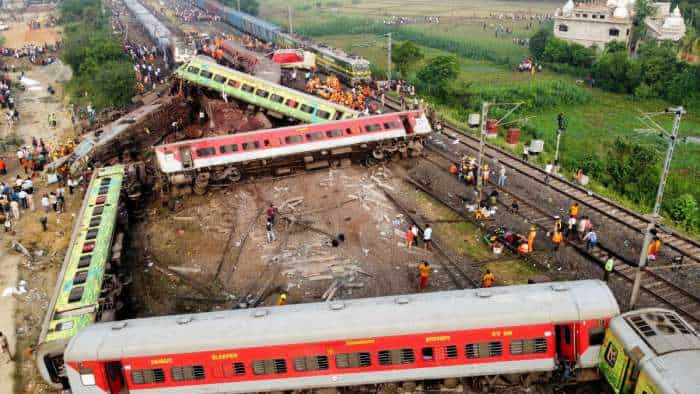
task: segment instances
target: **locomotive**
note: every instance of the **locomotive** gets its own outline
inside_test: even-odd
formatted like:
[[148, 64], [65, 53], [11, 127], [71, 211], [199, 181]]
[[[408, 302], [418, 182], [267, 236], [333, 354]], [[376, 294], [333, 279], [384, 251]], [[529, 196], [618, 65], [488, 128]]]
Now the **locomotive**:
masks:
[[285, 32], [278, 26], [255, 17], [226, 6], [215, 0], [196, 0], [197, 5], [208, 12], [220, 16], [222, 20], [241, 31], [251, 35], [265, 42], [271, 42], [283, 48], [297, 48], [306, 50], [315, 54], [317, 64], [328, 72], [332, 72], [345, 82], [352, 85], [371, 82], [370, 64], [366, 59], [348, 54], [340, 49], [332, 48], [303, 37]]
[[360, 158], [367, 166], [390, 157], [416, 155], [422, 151], [424, 137], [433, 130], [423, 111], [408, 111], [307, 125], [302, 125], [184, 141], [156, 146], [155, 150], [158, 167], [169, 179], [171, 185], [190, 185], [195, 177], [200, 191], [205, 192], [208, 181], [221, 181], [238, 182], [247, 174], [268, 173], [283, 175], [295, 166], [303, 165], [308, 170], [327, 167], [344, 159]]

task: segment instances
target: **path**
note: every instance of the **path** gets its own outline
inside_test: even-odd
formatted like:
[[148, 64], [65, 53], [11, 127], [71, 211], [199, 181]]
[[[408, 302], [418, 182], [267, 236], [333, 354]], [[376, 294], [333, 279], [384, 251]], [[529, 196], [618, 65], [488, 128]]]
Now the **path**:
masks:
[[[21, 92], [17, 90], [13, 92], [20, 115], [20, 120], [15, 126], [14, 131], [29, 145], [32, 137], [43, 138], [47, 144], [51, 144], [72, 132], [70, 118], [63, 105], [61, 88], [59, 82], [70, 79], [71, 73], [68, 67], [60, 63], [42, 67], [34, 66], [25, 72], [26, 77], [38, 82], [37, 87]], [[10, 236], [2, 232], [0, 236], [0, 292], [8, 287], [15, 287], [19, 279], [18, 266], [23, 260], [22, 256], [11, 249], [12, 239], [19, 239], [19, 236]], [[16, 358], [18, 351], [16, 347], [16, 317], [18, 297], [14, 296], [4, 297], [0, 296], [0, 329], [9, 339], [11, 349]], [[0, 394], [14, 394], [13, 386], [16, 364], [0, 365]], [[27, 30], [26, 23], [20, 22], [11, 28], [12, 34], [7, 44], [18, 48], [35, 38], [37, 31], [30, 34], [21, 34], [22, 29]], [[1, 154], [7, 158], [8, 166], [8, 173], [1, 181], [13, 180], [18, 173], [18, 165], [14, 151]], [[47, 119], [50, 112], [57, 113], [58, 127], [54, 129], [47, 127]], [[29, 221], [36, 220], [37, 213], [28, 216], [25, 212], [17, 225], [22, 226]], [[47, 190], [45, 181], [37, 179], [35, 183], [40, 194]], [[42, 290], [51, 294], [54, 282], [52, 278]], [[5, 137], [9, 131], [4, 121], [0, 129], [0, 136]], [[57, 91], [55, 95], [49, 95], [46, 88], [50, 83]], [[19, 73], [11, 74], [13, 81], [17, 80]], [[39, 201], [38, 195], [35, 191], [35, 203]], [[24, 15], [25, 20], [36, 15]], [[36, 343], [36, 338], [30, 338], [32, 343]], [[48, 35], [56, 33], [53, 29]], [[20, 353], [28, 349], [19, 349]], [[23, 39], [27, 40], [24, 42], [16, 42]]]

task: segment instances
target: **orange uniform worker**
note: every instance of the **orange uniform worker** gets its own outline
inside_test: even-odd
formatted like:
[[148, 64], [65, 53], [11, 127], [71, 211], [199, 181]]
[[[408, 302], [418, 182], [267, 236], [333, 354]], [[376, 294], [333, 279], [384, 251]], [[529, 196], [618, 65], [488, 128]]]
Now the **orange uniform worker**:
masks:
[[524, 242], [526, 241], [523, 239], [521, 239], [521, 241], [517, 248], [519, 254], [521, 255], [525, 255], [529, 254], [531, 250], [529, 249], [528, 242]]
[[287, 294], [286, 293], [282, 293], [278, 298], [276, 304], [277, 305], [279, 306], [284, 305], [286, 304], [287, 296]]
[[6, 165], [4, 158], [0, 158], [0, 175], [5, 175], [7, 174]]
[[409, 250], [412, 246], [414, 242], [414, 235], [410, 228], [408, 229], [407, 230], [405, 235], [406, 241], [406, 245]]
[[419, 286], [419, 290], [423, 290], [428, 287], [428, 283], [430, 272], [430, 265], [427, 261], [422, 261], [419, 265], [418, 270], [419, 268], [419, 280], [420, 278]]
[[553, 248], [554, 252], [558, 250], [563, 239], [563, 237], [561, 231], [555, 231], [552, 236], [552, 243], [554, 244]]
[[577, 218], [579, 214], [579, 210], [580, 210], [577, 202], [574, 202], [569, 209], [569, 216], [575, 218]]
[[648, 248], [648, 259], [652, 261], [656, 260], [660, 251], [662, 245], [661, 241], [658, 237], [654, 237]]
[[452, 163], [449, 169], [449, 173], [453, 175], [458, 175], [458, 169], [456, 164]]
[[529, 251], [532, 252], [534, 249], [534, 243], [536, 236], [536, 229], [534, 225], [532, 225], [529, 232], [528, 236], [528, 240], [527, 242]]
[[482, 286], [483, 288], [487, 288], [492, 287], [495, 280], [495, 276], [487, 269], [485, 274], [483, 275], [482, 280]]

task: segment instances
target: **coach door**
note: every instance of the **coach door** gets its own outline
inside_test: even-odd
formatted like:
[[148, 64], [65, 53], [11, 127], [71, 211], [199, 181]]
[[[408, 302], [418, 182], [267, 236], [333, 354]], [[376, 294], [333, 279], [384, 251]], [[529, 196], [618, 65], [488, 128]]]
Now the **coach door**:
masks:
[[191, 150], [189, 146], [184, 146], [179, 148], [181, 161], [182, 164], [184, 169], [187, 169], [192, 167], [193, 165], [192, 154]]
[[110, 394], [124, 394], [129, 393], [127, 386], [126, 388], [125, 380], [123, 375], [123, 371], [122, 364], [119, 360], [114, 362], [110, 362], [106, 364], [106, 374], [110, 391], [109, 390]]
[[575, 361], [575, 346], [574, 323], [569, 324], [564, 324], [555, 326], [556, 334], [557, 352], [559, 359], [564, 359], [572, 361]]
[[402, 121], [407, 135], [410, 135], [414, 133], [414, 128], [415, 122], [414, 118], [413, 118], [409, 116], [402, 116]]

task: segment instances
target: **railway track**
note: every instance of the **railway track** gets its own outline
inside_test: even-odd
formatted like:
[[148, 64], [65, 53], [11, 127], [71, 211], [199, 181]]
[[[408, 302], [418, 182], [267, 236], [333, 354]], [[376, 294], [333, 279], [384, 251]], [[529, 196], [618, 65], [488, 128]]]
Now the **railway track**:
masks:
[[[563, 178], [552, 176], [548, 183], [543, 182], [546, 174], [544, 169], [524, 161], [511, 153], [502, 150], [487, 143], [484, 152], [486, 158], [496, 160], [511, 170], [526, 176], [532, 180], [586, 206], [590, 209], [642, 235], [646, 228], [648, 221], [643, 215], [592, 192]], [[658, 234], [665, 247], [673, 250], [680, 255], [700, 264], [700, 242], [692, 239], [673, 230], [669, 230]], [[479, 138], [449, 123], [443, 123], [443, 134], [478, 153]], [[400, 110], [400, 102], [386, 95], [387, 106], [396, 110]]]
[[[644, 216], [587, 190], [564, 179], [550, 176], [548, 183], [544, 181], [546, 174], [544, 170], [494, 146], [486, 144], [484, 151], [486, 159], [497, 161], [514, 172], [522, 175], [572, 200], [577, 201], [592, 211], [632, 230], [641, 236], [646, 226], [647, 222]], [[646, 270], [642, 272], [641, 289], [664, 305], [669, 306], [693, 321], [696, 325], [700, 323], [700, 298], [654, 272]], [[625, 264], [617, 264], [614, 273], [632, 284], [636, 273], [637, 262], [598, 242], [598, 246], [589, 251], [577, 244], [570, 244], [590, 261], [602, 266], [610, 254]], [[508, 190], [508, 195], [499, 198], [504, 206], [509, 207], [512, 200], [517, 200], [519, 205], [524, 208], [519, 211], [519, 215], [542, 229], [549, 230], [553, 228], [554, 215], [532, 204]], [[672, 231], [658, 234], [666, 246], [685, 258], [700, 262], [700, 244], [684, 235]], [[461, 130], [452, 124], [443, 124], [442, 138], [450, 138], [443, 146], [449, 146], [449, 143], [456, 143], [474, 152], [478, 152], [479, 138]], [[446, 159], [455, 162], [460, 158], [452, 156], [438, 146], [428, 145]], [[387, 107], [400, 111], [400, 104], [394, 99], [386, 96]]]
[[[696, 324], [700, 324], [700, 298], [680, 288], [667, 279], [648, 271], [649, 275], [643, 276], [641, 289], [663, 305], [674, 309]], [[514, 201], [518, 203], [519, 209], [515, 214], [546, 233], [554, 229], [555, 216], [534, 204], [528, 202], [528, 200], [510, 190], [499, 194], [498, 202], [502, 209], [508, 209]], [[584, 257], [602, 267], [609, 255], [613, 255], [618, 261], [625, 261], [623, 257], [616, 251], [601, 244], [600, 243], [589, 251], [584, 245], [576, 242], [571, 242], [567, 240], [566, 244], [573, 248]], [[612, 274], [620, 277], [631, 284], [634, 280], [636, 271], [634, 266], [630, 264], [618, 264]], [[444, 152], [429, 148], [433, 152], [445, 160], [441, 163], [429, 158], [427, 160], [442, 169], [446, 168], [453, 159]], [[415, 185], [423, 191], [449, 206], [442, 198], [425, 186]]]

